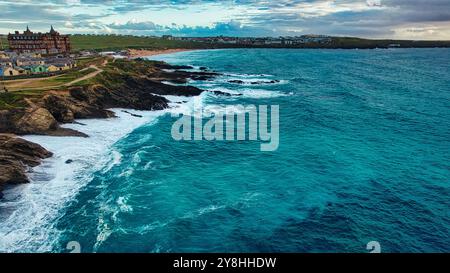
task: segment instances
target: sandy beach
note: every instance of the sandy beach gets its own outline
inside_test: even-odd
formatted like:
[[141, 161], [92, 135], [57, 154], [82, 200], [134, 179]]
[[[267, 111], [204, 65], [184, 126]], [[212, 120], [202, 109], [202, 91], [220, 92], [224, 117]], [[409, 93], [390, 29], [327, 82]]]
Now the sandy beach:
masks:
[[130, 58], [135, 58], [151, 56], [165, 54], [175, 53], [180, 52], [194, 50], [192, 49], [174, 49], [154, 50], [143, 50], [129, 49], [128, 52]]

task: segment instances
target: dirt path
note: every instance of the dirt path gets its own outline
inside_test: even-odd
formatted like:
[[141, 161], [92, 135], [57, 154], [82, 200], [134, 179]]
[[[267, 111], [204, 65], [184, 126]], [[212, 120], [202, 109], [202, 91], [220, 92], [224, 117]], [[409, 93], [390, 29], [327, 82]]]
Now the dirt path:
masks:
[[[28, 79], [21, 79], [4, 81], [4, 83], [8, 84], [8, 86], [9, 87], [20, 87], [20, 86], [29, 84], [36, 81], [40, 81], [50, 79], [56, 78], [65, 75], [63, 74], [59, 75], [58, 75], [47, 77], [36, 78]], [[8, 83], [13, 83], [11, 84]]]
[[[89, 68], [92, 68], [96, 70], [96, 71], [90, 73], [82, 77], [65, 84], [62, 86], [70, 86], [77, 83], [82, 81], [87, 80], [94, 77], [98, 75], [98, 74], [103, 72], [103, 70], [94, 65], [90, 65]], [[107, 64], [105, 63], [104, 63], [103, 66]]]
[[[61, 87], [68, 87], [80, 82], [86, 80], [90, 79], [96, 76], [104, 70], [94, 65], [90, 65], [90, 66], [85, 68], [79, 71], [85, 71], [88, 69], [94, 69], [95, 71], [76, 79], [71, 81], [67, 83], [63, 83], [54, 85], [46, 85], [45, 82], [46, 80], [62, 76], [65, 74], [44, 78], [27, 79], [15, 80], [13, 84], [6, 85], [7, 88], [12, 92], [23, 90], [42, 90], [55, 89]], [[39, 81], [43, 81], [42, 86], [29, 86], [33, 83], [39, 84]], [[100, 65], [104, 66], [108, 63], [105, 62]]]

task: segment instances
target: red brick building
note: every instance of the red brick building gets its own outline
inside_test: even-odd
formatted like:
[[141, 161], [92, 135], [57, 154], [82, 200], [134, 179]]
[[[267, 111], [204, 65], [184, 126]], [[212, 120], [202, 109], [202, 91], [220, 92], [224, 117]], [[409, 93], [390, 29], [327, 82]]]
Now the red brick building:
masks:
[[30, 31], [28, 27], [22, 34], [17, 31], [13, 34], [8, 34], [8, 41], [10, 50], [20, 53], [30, 53], [30, 52], [46, 54], [50, 54], [69, 53], [71, 49], [70, 40], [68, 35], [62, 35], [58, 32], [54, 30], [52, 25], [50, 33], [35, 33]]

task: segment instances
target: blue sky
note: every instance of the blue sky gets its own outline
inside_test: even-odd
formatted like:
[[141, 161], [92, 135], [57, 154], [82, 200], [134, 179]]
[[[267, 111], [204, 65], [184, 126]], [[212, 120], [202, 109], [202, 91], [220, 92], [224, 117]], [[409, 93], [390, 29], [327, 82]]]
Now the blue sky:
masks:
[[142, 35], [156, 35], [171, 34], [179, 36], [214, 36], [218, 35], [241, 36], [269, 36], [313, 34], [321, 34], [375, 38], [428, 39], [443, 39], [450, 40], [450, 0], [283, 0], [273, 1], [263, 0], [224, 0], [220, 1], [206, 0], [137, 0], [133, 1], [115, 0], [32, 0], [10, 1], [0, 0], [0, 33], [7, 33], [16, 30], [23, 30], [28, 24], [33, 31], [48, 31], [50, 24], [63, 33], [108, 33]]

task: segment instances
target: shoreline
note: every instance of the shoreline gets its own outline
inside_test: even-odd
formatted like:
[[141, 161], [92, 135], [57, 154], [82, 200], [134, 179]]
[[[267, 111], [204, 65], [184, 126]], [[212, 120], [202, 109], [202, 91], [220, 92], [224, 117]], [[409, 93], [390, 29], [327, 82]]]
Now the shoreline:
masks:
[[[71, 128], [68, 124], [75, 124], [84, 119], [103, 119], [117, 116], [114, 112], [108, 109], [120, 108], [141, 111], [156, 111], [170, 108], [171, 102], [164, 96], [180, 96], [191, 97], [200, 95], [204, 90], [188, 85], [174, 85], [165, 83], [186, 83], [191, 79], [208, 79], [213, 78], [219, 74], [205, 71], [183, 71], [191, 66], [173, 66], [164, 62], [152, 62], [145, 60], [137, 60], [129, 59], [108, 63], [110, 70], [105, 70], [93, 81], [87, 85], [69, 87], [65, 90], [55, 91], [44, 91], [39, 97], [31, 98], [24, 97], [22, 103], [26, 106], [16, 108], [0, 110], [0, 135], [10, 134], [21, 140], [25, 136], [35, 135], [40, 136], [89, 137], [89, 135]], [[20, 163], [28, 155], [17, 152], [24, 148], [18, 145], [9, 147], [9, 138], [5, 139], [0, 145], [7, 147], [5, 151], [0, 151], [0, 157], [5, 163], [0, 166], [0, 198], [2, 189], [8, 185], [22, 184], [30, 182], [26, 168], [36, 166], [42, 158], [33, 158], [33, 163], [23, 167]], [[183, 51], [179, 50], [152, 51], [153, 54], [173, 53]], [[147, 55], [148, 51], [139, 51], [140, 54]], [[35, 143], [29, 142], [25, 144], [31, 146]], [[14, 156], [12, 161], [10, 154]]]
[[[0, 232], [4, 240], [0, 239], [0, 244], [16, 251], [23, 250], [25, 245], [30, 252], [42, 252], [51, 251], [59, 235], [54, 226], [59, 211], [88, 184], [92, 173], [98, 171], [106, 172], [121, 162], [122, 155], [113, 145], [140, 126], [158, 121], [159, 117], [169, 113], [181, 113], [190, 112], [198, 100], [202, 100], [209, 91], [217, 95], [231, 96], [235, 94], [224, 91], [213, 91], [185, 85], [181, 86], [164, 84], [164, 81], [177, 82], [184, 78], [187, 84], [190, 79], [213, 79], [222, 74], [206, 70], [198, 71], [186, 71], [194, 68], [187, 65], [173, 65], [163, 62], [148, 62], [150, 70], [141, 70], [137, 67], [147, 61], [131, 60], [122, 60], [118, 67], [122, 65], [137, 75], [123, 79], [118, 86], [109, 88], [96, 86], [76, 87], [69, 88], [65, 94], [50, 93], [39, 101], [36, 101], [38, 109], [28, 113], [30, 122], [39, 117], [43, 116], [51, 122], [61, 134], [55, 134], [54, 128], [47, 129], [38, 134], [34, 125], [29, 123], [31, 132], [23, 134], [11, 134], [15, 137], [39, 146], [49, 154], [22, 172], [29, 179], [18, 185], [7, 184], [3, 201], [0, 201], [0, 208], [15, 207], [15, 211], [19, 211], [14, 218], [7, 213], [0, 218], [3, 223]], [[127, 91], [127, 96], [118, 100], [104, 95], [109, 93], [115, 96]], [[29, 237], [29, 234], [39, 234], [38, 238], [46, 238], [44, 244]], [[28, 215], [36, 215], [31, 222]], [[20, 223], [21, 229], [16, 229], [17, 223]], [[182, 50], [171, 50], [171, 54]], [[10, 240], [11, 237], [24, 239]], [[82, 170], [92, 170], [88, 174]], [[135, 102], [128, 102], [135, 97]], [[169, 51], [159, 52], [161, 55]], [[150, 100], [147, 92], [151, 93]]]
[[[39, 165], [33, 167], [31, 172], [26, 173], [30, 179], [30, 183], [9, 187], [3, 191], [4, 199], [0, 204], [0, 209], [14, 206], [14, 208], [22, 213], [10, 218], [8, 212], [0, 217], [4, 230], [0, 230], [0, 243], [5, 249], [0, 247], [0, 251], [7, 249], [16, 251], [47, 252], [52, 250], [60, 235], [59, 231], [54, 228], [54, 220], [58, 218], [61, 209], [71, 202], [75, 197], [90, 181], [92, 173], [108, 171], [121, 162], [122, 154], [114, 146], [119, 140], [125, 137], [137, 128], [149, 124], [156, 123], [159, 117], [169, 113], [171, 109], [167, 109], [155, 111], [143, 111], [118, 108], [110, 109], [117, 117], [106, 118], [76, 119], [74, 123], [62, 125], [66, 128], [70, 128], [88, 134], [90, 138], [70, 137], [57, 137], [45, 135], [29, 135], [19, 136], [24, 140], [39, 145], [45, 149], [52, 152], [52, 156], [42, 160]], [[27, 238], [27, 242], [8, 240], [9, 237], [22, 238]], [[29, 238], [27, 234], [35, 234], [35, 237]], [[36, 215], [31, 222], [29, 216]], [[16, 230], [17, 225], [22, 227]], [[46, 238], [43, 242], [41, 238]]]
[[140, 58], [149, 57], [159, 55], [171, 54], [176, 53], [188, 51], [200, 50], [198, 49], [174, 49], [154, 50], [146, 50], [142, 49], [140, 50], [132, 49], [128, 49], [129, 58], [133, 59]]

